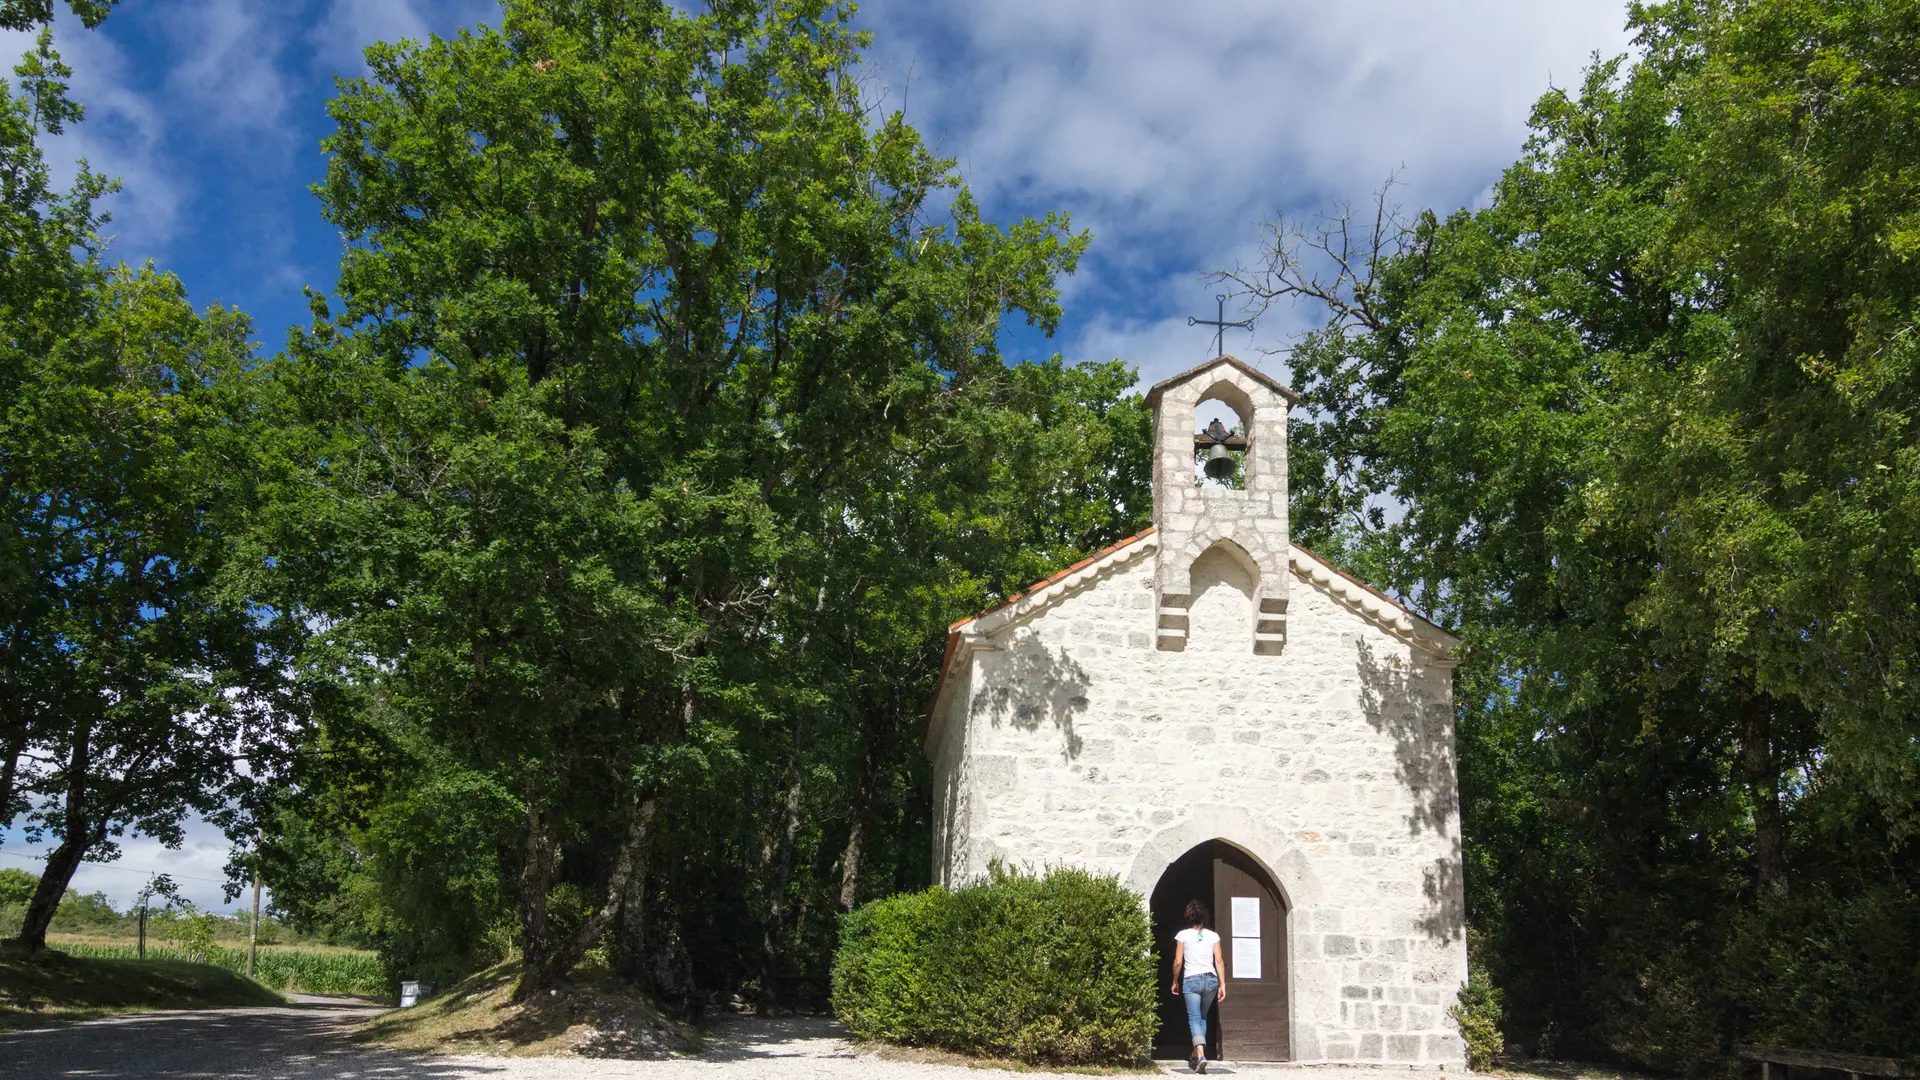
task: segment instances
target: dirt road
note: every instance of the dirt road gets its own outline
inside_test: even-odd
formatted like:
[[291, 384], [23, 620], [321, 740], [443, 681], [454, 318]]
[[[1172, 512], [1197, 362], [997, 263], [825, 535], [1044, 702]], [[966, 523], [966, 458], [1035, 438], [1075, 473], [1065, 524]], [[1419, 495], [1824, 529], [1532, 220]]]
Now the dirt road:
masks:
[[[226, 1080], [456, 1080], [585, 1080], [589, 1078], [662, 1080], [1041, 1080], [1048, 1075], [886, 1060], [851, 1047], [833, 1021], [815, 1018], [729, 1020], [712, 1028], [702, 1054], [643, 1061], [565, 1058], [444, 1057], [366, 1048], [348, 1039], [350, 1029], [379, 1010], [341, 1000], [307, 999], [285, 1008], [209, 1010], [117, 1017], [40, 1030], [0, 1034], [0, 1077], [4, 1080], [79, 1077], [95, 1080]], [[1213, 1066], [1210, 1076], [1265, 1072], [1269, 1080], [1411, 1080], [1408, 1069], [1239, 1067], [1224, 1061]], [[1439, 1078], [1437, 1073], [1414, 1072], [1410, 1076]]]

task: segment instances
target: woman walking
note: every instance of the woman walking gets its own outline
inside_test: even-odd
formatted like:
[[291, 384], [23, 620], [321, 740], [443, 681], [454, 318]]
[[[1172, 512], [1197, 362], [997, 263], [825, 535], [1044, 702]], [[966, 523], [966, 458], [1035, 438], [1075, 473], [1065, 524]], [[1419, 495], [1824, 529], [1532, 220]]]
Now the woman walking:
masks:
[[1184, 912], [1189, 928], [1175, 934], [1175, 948], [1172, 966], [1175, 977], [1169, 992], [1184, 998], [1193, 1047], [1189, 1060], [1191, 1070], [1204, 1074], [1207, 1069], [1205, 1050], [1209, 1012], [1216, 1002], [1224, 1000], [1227, 992], [1219, 974], [1224, 968], [1219, 934], [1205, 927], [1210, 920], [1210, 910], [1198, 899], [1188, 902]]

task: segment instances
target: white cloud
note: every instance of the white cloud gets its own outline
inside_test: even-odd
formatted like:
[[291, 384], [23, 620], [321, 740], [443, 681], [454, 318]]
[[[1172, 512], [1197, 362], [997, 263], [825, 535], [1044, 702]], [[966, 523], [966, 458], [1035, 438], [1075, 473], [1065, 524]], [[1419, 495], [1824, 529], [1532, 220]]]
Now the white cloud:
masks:
[[482, 0], [333, 0], [312, 33], [321, 61], [343, 74], [364, 72], [363, 49], [375, 41], [424, 40], [433, 32], [447, 37], [460, 27], [469, 27], [498, 17], [498, 4]]
[[233, 130], [285, 135], [284, 124], [290, 90], [279, 66], [285, 31], [285, 21], [262, 17], [272, 11], [245, 0], [206, 0], [174, 17], [169, 23], [180, 59], [169, 73], [167, 83], [176, 107], [193, 119]]
[[[225, 869], [231, 845], [222, 831], [195, 816], [184, 822], [185, 838], [180, 849], [169, 849], [156, 840], [144, 837], [121, 838], [119, 859], [105, 863], [82, 863], [75, 873], [70, 889], [79, 893], [103, 892], [118, 910], [129, 910], [152, 873], [171, 874], [182, 896], [205, 910], [227, 911], [251, 907], [250, 891], [230, 903], [224, 896]], [[0, 865], [19, 868], [38, 875], [51, 844], [28, 845], [20, 834], [0, 829]]]
[[[123, 49], [102, 33], [86, 31], [69, 18], [60, 21], [55, 45], [74, 72], [70, 94], [86, 108], [86, 119], [45, 142], [46, 158], [57, 188], [69, 186], [83, 159], [93, 171], [122, 181], [125, 189], [102, 204], [114, 217], [106, 232], [117, 239], [116, 248], [154, 255], [176, 236], [187, 195], [183, 173], [168, 161], [163, 148], [168, 125], [159, 103], [136, 88], [133, 69]], [[25, 51], [23, 36], [10, 35], [0, 46], [13, 56]]]
[[[873, 4], [862, 14], [878, 30], [874, 61], [882, 76], [903, 82], [910, 119], [959, 165], [994, 216], [1061, 208], [1097, 235], [1068, 307], [1083, 349], [1154, 349], [1125, 356], [1149, 374], [1179, 369], [1174, 357], [1208, 351], [1203, 329], [1185, 327], [1185, 316], [1213, 306], [1197, 270], [1228, 265], [1257, 237], [1255, 221], [1275, 213], [1312, 214], [1342, 199], [1359, 202], [1399, 169], [1405, 205], [1449, 208], [1474, 202], [1521, 149], [1529, 108], [1551, 83], [1571, 84], [1596, 50], [1607, 55], [1627, 48], [1622, 0], [1468, 0], [1444, 5], [1412, 0], [1363, 0], [1339, 5], [1216, 0], [1171, 4], [1158, 0], [978, 0], [969, 4]], [[1305, 325], [1303, 316], [1274, 314], [1267, 321]]]
[[[1623, 5], [1616, 0], [1539, 4], [1516, 0], [1483, 0], [1441, 5], [1402, 0], [1320, 5], [1218, 1], [1171, 5], [1150, 0], [984, 0], [966, 6], [965, 18], [933, 23], [922, 6], [871, 9], [883, 29], [882, 49], [916, 52], [913, 111], [962, 146], [983, 193], [1083, 194], [1104, 209], [1126, 208], [1165, 221], [1213, 221], [1219, 207], [1195, 196], [1224, 195], [1243, 205], [1264, 206], [1263, 193], [1317, 186], [1340, 192], [1369, 189], [1402, 161], [1422, 163], [1418, 185], [1458, 184], [1517, 150], [1526, 111], [1555, 75], [1567, 81], [1594, 51], [1624, 48]], [[951, 63], [953, 47], [963, 49], [964, 61]]]
[[[1208, 359], [1214, 354], [1215, 339], [1212, 327], [1189, 325], [1187, 315], [1134, 318], [1103, 311], [1094, 314], [1061, 349], [1070, 362], [1104, 362], [1118, 357], [1137, 367], [1140, 390]], [[1278, 312], [1251, 331], [1230, 328], [1225, 331], [1224, 351], [1284, 381], [1288, 375], [1284, 357], [1272, 351], [1285, 345], [1292, 330], [1302, 327], [1297, 320], [1282, 321]], [[1192, 303], [1180, 308], [1191, 311], [1194, 316], [1214, 319], [1217, 310], [1208, 286], [1197, 285], [1190, 291]], [[1242, 315], [1229, 305], [1225, 318], [1236, 321]]]
[[[1197, 270], [1150, 277], [1130, 297], [1116, 302], [1111, 288], [1102, 303], [1085, 303], [1085, 317], [1065, 334], [1061, 352], [1071, 362], [1123, 359], [1138, 368], [1140, 390], [1212, 357], [1216, 346], [1215, 328], [1189, 323], [1189, 318], [1212, 320], [1223, 316], [1217, 299], [1228, 287], [1209, 281]], [[1228, 327], [1218, 339], [1223, 350], [1286, 382], [1289, 377], [1284, 348], [1318, 321], [1315, 312], [1282, 301], [1247, 329]], [[1243, 242], [1220, 250], [1220, 264], [1258, 262], [1259, 243], [1250, 224]], [[1241, 302], [1228, 295], [1223, 319], [1242, 322], [1248, 315]], [[1084, 287], [1091, 298], [1101, 289], [1097, 284]]]
[[366, 45], [374, 41], [394, 41], [402, 39], [424, 39], [428, 33], [427, 24], [410, 0], [332, 0], [327, 12], [313, 30], [313, 38], [323, 61], [342, 73], [364, 71], [362, 53]]

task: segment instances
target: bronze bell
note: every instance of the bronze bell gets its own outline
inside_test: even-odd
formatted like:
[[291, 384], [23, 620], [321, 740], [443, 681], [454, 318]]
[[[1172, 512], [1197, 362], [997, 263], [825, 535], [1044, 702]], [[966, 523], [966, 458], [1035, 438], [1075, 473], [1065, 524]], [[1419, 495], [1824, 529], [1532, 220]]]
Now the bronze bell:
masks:
[[1208, 477], [1217, 481], [1225, 481], [1233, 475], [1235, 463], [1225, 443], [1216, 442], [1208, 452], [1203, 471]]

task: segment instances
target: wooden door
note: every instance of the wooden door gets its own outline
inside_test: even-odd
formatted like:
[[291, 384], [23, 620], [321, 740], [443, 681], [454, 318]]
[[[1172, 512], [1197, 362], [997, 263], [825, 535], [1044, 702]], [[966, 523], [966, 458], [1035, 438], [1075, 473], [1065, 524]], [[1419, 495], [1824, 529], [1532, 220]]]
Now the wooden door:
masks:
[[[1197, 899], [1212, 906], [1214, 890], [1213, 843], [1202, 843], [1183, 855], [1165, 870], [1150, 899], [1156, 954], [1156, 997], [1159, 1020], [1153, 1051], [1156, 1058], [1185, 1059], [1191, 1050], [1190, 1033], [1182, 997], [1166, 992], [1173, 981], [1172, 960], [1176, 933], [1187, 928], [1183, 913], [1188, 902]], [[1219, 1057], [1220, 1028], [1217, 1010], [1209, 1017], [1208, 1055]]]
[[1216, 922], [1226, 965], [1227, 998], [1217, 1008], [1221, 1038], [1220, 1056], [1229, 1060], [1291, 1060], [1286, 909], [1275, 886], [1261, 868], [1244, 853], [1228, 844], [1215, 842], [1211, 845]]

